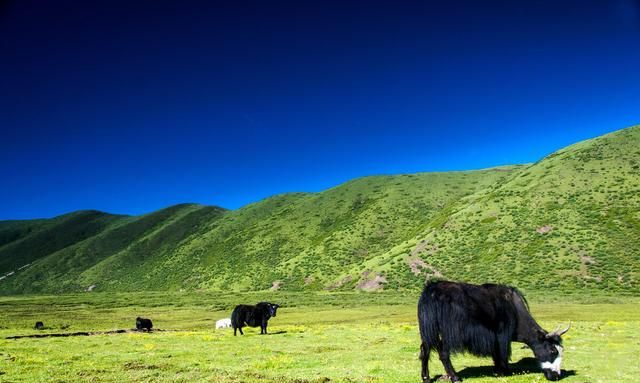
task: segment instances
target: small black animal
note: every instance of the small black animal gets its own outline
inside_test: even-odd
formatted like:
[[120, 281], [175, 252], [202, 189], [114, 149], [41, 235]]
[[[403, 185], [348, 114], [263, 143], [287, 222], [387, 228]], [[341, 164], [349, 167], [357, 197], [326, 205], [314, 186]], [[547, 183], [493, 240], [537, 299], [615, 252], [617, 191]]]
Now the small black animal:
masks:
[[448, 376], [453, 383], [460, 381], [450, 361], [450, 353], [467, 352], [479, 356], [489, 356], [493, 358], [496, 373], [500, 375], [507, 374], [512, 341], [521, 342], [529, 346], [540, 364], [546, 379], [555, 381], [560, 378], [563, 353], [561, 335], [568, 331], [569, 327], [549, 333], [540, 327], [531, 315], [526, 301], [522, 294], [515, 288], [503, 285], [491, 284], [476, 285], [454, 282], [441, 281], [428, 283], [425, 287], [418, 302], [418, 317], [421, 340], [422, 379], [424, 383], [430, 383], [428, 364], [431, 350], [436, 350]]
[[236, 336], [236, 330], [239, 330], [241, 335], [243, 335], [242, 327], [246, 325], [253, 327], [261, 326], [261, 334], [267, 334], [267, 323], [270, 318], [276, 316], [276, 310], [280, 307], [278, 304], [274, 304], [267, 302], [261, 302], [254, 306], [248, 305], [239, 305], [235, 307], [232, 313], [231, 318], [232, 327], [234, 328], [234, 336]]
[[152, 329], [153, 325], [151, 320], [146, 318], [137, 317], [136, 320], [136, 329], [139, 330], [143, 331], [144, 330], [149, 331]]
[[34, 328], [37, 330], [42, 330], [44, 329], [44, 325], [42, 321], [37, 321], [35, 324]]

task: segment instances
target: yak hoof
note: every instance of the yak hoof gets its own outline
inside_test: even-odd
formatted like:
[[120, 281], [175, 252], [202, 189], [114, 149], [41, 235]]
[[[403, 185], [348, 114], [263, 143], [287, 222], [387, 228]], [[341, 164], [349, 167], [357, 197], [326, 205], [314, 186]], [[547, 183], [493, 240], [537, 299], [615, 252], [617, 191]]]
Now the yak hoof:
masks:
[[494, 375], [498, 377], [502, 377], [511, 375], [510, 371], [508, 370], [495, 370], [494, 373]]

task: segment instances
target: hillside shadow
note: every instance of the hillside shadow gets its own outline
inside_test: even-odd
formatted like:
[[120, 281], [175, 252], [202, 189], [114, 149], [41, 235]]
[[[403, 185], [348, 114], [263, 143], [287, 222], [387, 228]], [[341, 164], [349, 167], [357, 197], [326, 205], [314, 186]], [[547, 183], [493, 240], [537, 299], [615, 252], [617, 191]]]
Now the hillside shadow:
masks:
[[[520, 360], [518, 362], [509, 364], [511, 375], [538, 374], [543, 374], [539, 364], [535, 358], [528, 357]], [[493, 364], [489, 366], [479, 366], [467, 367], [457, 372], [459, 377], [464, 380], [467, 378], [477, 378], [490, 376], [494, 376]], [[576, 370], [562, 370], [562, 372], [560, 380], [565, 379], [567, 377], [577, 375]], [[440, 379], [443, 375], [435, 375], [434, 380]]]

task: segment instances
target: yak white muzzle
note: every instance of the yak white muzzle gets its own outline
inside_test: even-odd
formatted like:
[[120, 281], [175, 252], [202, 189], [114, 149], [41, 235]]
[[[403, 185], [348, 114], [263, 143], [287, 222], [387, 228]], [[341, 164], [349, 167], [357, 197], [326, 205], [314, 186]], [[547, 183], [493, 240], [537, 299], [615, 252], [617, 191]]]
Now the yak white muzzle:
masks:
[[556, 380], [560, 378], [561, 372], [561, 366], [563, 355], [563, 346], [555, 345], [558, 352], [558, 355], [553, 362], [541, 362], [541, 368], [542, 368], [546, 378], [550, 380]]

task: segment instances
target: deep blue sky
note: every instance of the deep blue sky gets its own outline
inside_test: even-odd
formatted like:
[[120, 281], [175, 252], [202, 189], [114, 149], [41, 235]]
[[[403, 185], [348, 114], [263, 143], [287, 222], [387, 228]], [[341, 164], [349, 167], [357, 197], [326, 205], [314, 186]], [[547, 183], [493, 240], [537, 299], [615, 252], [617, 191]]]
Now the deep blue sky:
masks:
[[635, 0], [569, 1], [261, 1], [4, 1], [0, 1], [0, 219], [48, 217], [79, 209], [98, 209], [115, 213], [139, 214], [182, 202], [195, 202], [235, 208], [277, 193], [292, 191], [318, 191], [363, 175], [471, 169], [534, 161], [566, 145], [640, 122], [640, 2]]

